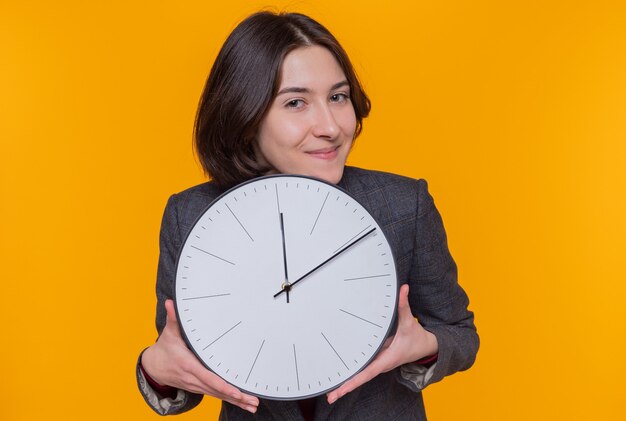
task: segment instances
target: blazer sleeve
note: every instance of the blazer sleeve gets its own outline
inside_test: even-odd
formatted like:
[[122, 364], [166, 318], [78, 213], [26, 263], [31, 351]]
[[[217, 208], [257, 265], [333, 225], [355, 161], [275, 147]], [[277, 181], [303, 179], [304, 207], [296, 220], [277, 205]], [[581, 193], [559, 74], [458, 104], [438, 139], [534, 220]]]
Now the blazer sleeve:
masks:
[[414, 315], [426, 330], [434, 334], [438, 342], [438, 358], [436, 363], [429, 367], [414, 363], [404, 364], [397, 372], [399, 381], [412, 390], [419, 391], [428, 385], [440, 381], [446, 376], [470, 368], [474, 361], [479, 347], [479, 339], [474, 322], [474, 314], [468, 310], [469, 298], [457, 281], [457, 267], [448, 249], [446, 232], [440, 215], [430, 194], [425, 180], [418, 180], [417, 185], [417, 202], [413, 256], [408, 282], [410, 287], [409, 302]]
[[[156, 293], [157, 297], [156, 316], [156, 326], [159, 336], [164, 329], [167, 317], [164, 304], [165, 300], [174, 298], [174, 286], [177, 255], [182, 245], [182, 236], [179, 223], [178, 212], [181, 200], [178, 195], [173, 195], [169, 199], [165, 209], [162, 221], [159, 240], [160, 250], [157, 274]], [[150, 407], [160, 415], [170, 415], [185, 412], [197, 406], [204, 396], [182, 390], [177, 390], [177, 395], [174, 399], [160, 396], [148, 383], [139, 367], [140, 355], [136, 369], [136, 376], [140, 392]]]

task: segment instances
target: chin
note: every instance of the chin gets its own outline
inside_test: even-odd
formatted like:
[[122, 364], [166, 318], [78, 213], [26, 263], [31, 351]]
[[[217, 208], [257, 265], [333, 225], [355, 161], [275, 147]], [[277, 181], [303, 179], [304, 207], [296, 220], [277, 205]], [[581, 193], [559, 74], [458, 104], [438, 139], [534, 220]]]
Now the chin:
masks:
[[332, 184], [337, 184], [341, 179], [343, 175], [344, 167], [346, 165], [341, 165], [343, 166], [327, 170], [321, 171], [320, 170], [312, 172], [309, 175], [320, 179]]

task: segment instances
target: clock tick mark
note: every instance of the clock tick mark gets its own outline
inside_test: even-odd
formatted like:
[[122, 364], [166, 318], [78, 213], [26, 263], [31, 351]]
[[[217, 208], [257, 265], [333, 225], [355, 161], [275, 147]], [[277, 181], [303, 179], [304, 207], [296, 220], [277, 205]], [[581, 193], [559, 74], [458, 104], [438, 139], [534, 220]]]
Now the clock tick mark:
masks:
[[254, 360], [247, 377], [245, 383], [247, 384], [248, 381], [254, 367], [260, 354], [266, 340], [264, 339], [261, 344]]
[[281, 212], [279, 198], [277, 186], [277, 183], [275, 183], [275, 187], [276, 197], [278, 211], [279, 215]]
[[340, 311], [353, 317], [368, 323], [380, 328], [382, 328], [383, 327], [371, 321], [359, 316], [342, 309], [339, 309]]
[[225, 294], [220, 294], [201, 296], [185, 298], [182, 299], [183, 301], [200, 299], [227, 296], [232, 295], [229, 293], [223, 293]]
[[364, 216], [363, 216], [359, 219], [362, 220], [366, 217]]
[[336, 350], [324, 334], [322, 331], [321, 334], [331, 348], [347, 369], [349, 370], [349, 368], [347, 365]]
[[365, 279], [379, 278], [380, 277], [390, 276], [390, 274], [381, 274], [381, 275], [363, 276], [365, 277], [349, 278], [343, 280], [345, 281], [349, 281]]
[[[205, 226], [201, 226], [202, 229], [206, 230], [206, 227]], [[210, 219], [210, 218], [209, 217], [209, 219]]]
[[221, 213], [217, 208], [216, 211], [218, 214], [222, 214]]
[[[354, 239], [371, 227], [371, 224], [370, 224], [343, 244], [333, 252], [335, 253], [342, 249], [345, 245], [349, 243]], [[370, 233], [375, 231], [376, 230], [375, 226], [370, 232]], [[373, 234], [376, 235], [376, 233]]]
[[[215, 255], [204, 250], [192, 245], [191, 248], [193, 248], [206, 254], [216, 258], [232, 265], [235, 265], [235, 263], [229, 261], [216, 255]], [[190, 256], [186, 256], [190, 258], [192, 257]]]
[[[310, 235], [312, 235], [323, 209], [328, 198], [330, 192], [328, 192], [319, 211], [313, 226], [311, 230]], [[319, 193], [319, 189], [318, 187], [318, 191]]]
[[228, 333], [234, 329], [242, 323], [242, 321], [240, 321], [227, 330], [217, 338], [202, 349], [203, 351], [205, 350], [220, 339]]
[[254, 242], [254, 240], [246, 229], [241, 222], [237, 217], [232, 210], [228, 205], [229, 204], [225, 204], [225, 205], [228, 209], [232, 215], [251, 240], [252, 241]]
[[296, 374], [297, 386], [298, 390], [300, 390], [299, 378], [298, 367], [296, 349], [295, 344], [293, 344], [294, 361]]

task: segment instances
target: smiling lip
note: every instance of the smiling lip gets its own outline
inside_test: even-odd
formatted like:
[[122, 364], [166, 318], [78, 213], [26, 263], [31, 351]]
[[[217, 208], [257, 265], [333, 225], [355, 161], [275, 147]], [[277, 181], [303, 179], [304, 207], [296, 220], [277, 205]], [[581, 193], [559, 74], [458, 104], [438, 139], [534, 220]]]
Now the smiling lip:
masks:
[[312, 151], [305, 152], [308, 154], [316, 158], [323, 159], [332, 159], [336, 157], [339, 146], [335, 146], [337, 147], [326, 148]]

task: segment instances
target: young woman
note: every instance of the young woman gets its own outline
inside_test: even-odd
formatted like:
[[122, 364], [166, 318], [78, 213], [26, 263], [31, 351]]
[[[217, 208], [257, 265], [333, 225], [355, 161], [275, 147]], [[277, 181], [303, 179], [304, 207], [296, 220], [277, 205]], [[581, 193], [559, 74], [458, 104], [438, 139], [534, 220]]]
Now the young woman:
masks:
[[[158, 340], [141, 354], [136, 371], [139, 387], [148, 404], [159, 414], [173, 414], [186, 411], [197, 405], [205, 394], [224, 400], [220, 419], [231, 420], [371, 419], [376, 420], [426, 420], [421, 390], [445, 376], [470, 367], [474, 361], [479, 342], [466, 294], [457, 282], [456, 266], [448, 250], [445, 231], [425, 181], [345, 166], [347, 157], [370, 109], [370, 103], [357, 78], [346, 53], [329, 31], [306, 15], [262, 12], [248, 17], [229, 36], [216, 59], [205, 87], [196, 118], [195, 145], [200, 160], [211, 181], [172, 196], [166, 207], [161, 230], [157, 290], [157, 318]], [[216, 198], [228, 188], [250, 179], [272, 173], [285, 173], [312, 176], [340, 186], [354, 196], [374, 215], [390, 240], [397, 260], [398, 277], [404, 284], [400, 290], [397, 331], [370, 365], [340, 387], [324, 396], [300, 401], [269, 401], [243, 393], [205, 368], [187, 348], [179, 330], [172, 301], [177, 254], [195, 219]]]

